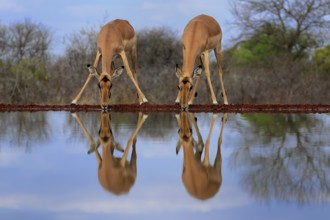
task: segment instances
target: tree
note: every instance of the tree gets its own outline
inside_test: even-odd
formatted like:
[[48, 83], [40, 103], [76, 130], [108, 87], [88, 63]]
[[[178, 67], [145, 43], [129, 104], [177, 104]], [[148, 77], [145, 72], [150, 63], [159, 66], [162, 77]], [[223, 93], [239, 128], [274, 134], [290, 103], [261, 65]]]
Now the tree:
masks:
[[7, 29], [5, 25], [0, 24], [0, 54], [4, 54], [6, 51], [6, 47], [7, 33]]
[[234, 167], [240, 168], [244, 167], [241, 179], [242, 186], [249, 191], [252, 196], [263, 201], [279, 200], [282, 201], [290, 201], [294, 200], [302, 204], [308, 204], [311, 202], [322, 202], [326, 201], [330, 193], [330, 179], [326, 172], [330, 168], [329, 157], [330, 156], [326, 149], [328, 145], [326, 141], [330, 127], [319, 118], [313, 115], [299, 115], [295, 114], [277, 115], [262, 114], [260, 115], [252, 114], [242, 115], [242, 121], [238, 121], [236, 126], [238, 130], [242, 135], [242, 142], [233, 152], [230, 160]]
[[[47, 56], [47, 52], [50, 46], [51, 39], [49, 30], [41, 24], [34, 23], [27, 19], [23, 22], [19, 22], [8, 26], [2, 26], [0, 33], [0, 49], [6, 51], [6, 53], [1, 54], [1, 58], [13, 63], [17, 63], [24, 59], [29, 59], [44, 60]], [[3, 34], [2, 32], [6, 32]]]
[[232, 12], [236, 19], [235, 25], [245, 31], [240, 34], [240, 39], [249, 38], [262, 30], [270, 30], [273, 35], [276, 39], [278, 45], [285, 48], [287, 52], [292, 54], [293, 59], [304, 57], [309, 49], [314, 48], [321, 45], [326, 38], [326, 34], [330, 27], [329, 17], [330, 13], [330, 0], [243, 0], [235, 0], [232, 6]]
[[236, 19], [234, 25], [241, 30], [236, 46], [225, 52], [225, 61], [228, 61], [224, 70], [230, 72], [228, 91], [236, 95], [230, 99], [234, 103], [326, 103], [328, 99], [328, 95], [323, 92], [328, 87], [316, 73], [315, 67], [311, 61], [311, 55], [315, 48], [322, 46], [328, 38], [330, 27], [330, 0], [234, 0], [232, 6], [232, 12]]
[[174, 69], [176, 63], [182, 59], [181, 49], [181, 45], [179, 40], [177, 34], [171, 30], [166, 28], [156, 28], [152, 29], [148, 29], [137, 32], [137, 47], [139, 58], [139, 63], [141, 67], [145, 67], [149, 68], [152, 66], [158, 67], [165, 66], [170, 66], [171, 69]]
[[[177, 94], [177, 84], [178, 82], [175, 73], [175, 63], [182, 63], [182, 51], [180, 42], [176, 33], [167, 28], [154, 28], [152, 29], [148, 29], [142, 30], [137, 33], [137, 65], [141, 72], [138, 76], [141, 89], [145, 92], [145, 94], [151, 102], [162, 103], [173, 103]], [[152, 85], [158, 85], [156, 86], [150, 86]]]
[[277, 32], [270, 26], [268, 25], [263, 27], [251, 36], [250, 39], [244, 41], [240, 43], [238, 47], [233, 49], [233, 55], [235, 59], [237, 64], [241, 65], [245, 65], [245, 66], [250, 64], [255, 65], [268, 65], [272, 62], [272, 58], [277, 57], [281, 55], [286, 55], [287, 51], [278, 41], [276, 36]]
[[51, 43], [51, 39], [49, 30], [41, 24], [34, 23], [26, 19], [24, 22], [20, 22], [9, 25], [0, 25], [0, 70], [1, 76], [0, 80], [1, 84], [0, 89], [6, 95], [2, 96], [0, 102], [19, 103], [26, 103], [40, 100], [44, 100], [44, 96], [47, 96], [45, 92], [46, 88], [45, 84], [48, 78], [46, 67], [49, 57], [48, 51]]
[[[158, 28], [154, 29], [142, 30], [137, 33], [137, 76], [141, 89], [151, 102], [164, 103], [166, 102], [173, 103], [177, 94], [177, 80], [175, 74], [175, 62], [181, 62], [181, 45], [175, 33], [169, 29], [163, 28]], [[79, 90], [85, 81], [88, 75], [86, 64], [93, 64], [97, 49], [97, 40], [98, 28], [85, 28], [66, 37], [67, 44], [64, 56], [57, 59], [50, 69], [51, 74], [49, 79], [53, 84], [51, 92], [53, 93], [57, 103], [69, 103]], [[118, 104], [129, 103], [134, 103], [136, 100], [136, 91], [131, 81], [126, 74], [122, 74], [121, 76], [113, 79], [112, 94], [110, 102]], [[96, 79], [93, 79], [84, 92], [80, 103], [99, 104], [99, 95]], [[118, 56], [114, 63], [116, 67], [123, 65], [122, 60]], [[99, 73], [102, 64], [102, 60], [99, 65]], [[172, 84], [168, 84], [162, 82], [171, 82]], [[131, 62], [130, 56], [128, 55], [129, 62]]]
[[327, 46], [323, 48], [317, 49], [313, 57], [313, 61], [316, 65], [321, 75], [326, 76], [330, 76], [330, 45]]
[[[50, 74], [50, 80], [53, 84], [52, 91], [54, 99], [57, 103], [70, 103], [74, 97], [79, 91], [87, 78], [89, 73], [86, 64], [92, 64], [93, 66], [97, 50], [97, 40], [98, 28], [90, 27], [83, 28], [66, 36], [65, 41], [66, 44], [65, 53], [54, 62], [50, 66], [49, 70]], [[98, 97], [98, 90], [95, 78], [93, 80], [85, 90], [81, 102], [84, 103], [96, 104]]]

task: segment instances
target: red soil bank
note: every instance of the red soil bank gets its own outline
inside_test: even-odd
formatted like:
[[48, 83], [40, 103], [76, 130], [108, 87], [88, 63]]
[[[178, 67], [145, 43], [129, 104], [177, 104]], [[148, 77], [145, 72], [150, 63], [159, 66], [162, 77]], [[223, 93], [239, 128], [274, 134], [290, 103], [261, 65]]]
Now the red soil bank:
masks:
[[[300, 104], [293, 105], [279, 104], [232, 104], [228, 105], [189, 105], [189, 112], [217, 112], [240, 113], [330, 113], [330, 105], [322, 105]], [[22, 111], [30, 112], [45, 111], [68, 111], [72, 112], [91, 111], [100, 111], [101, 109], [99, 105], [44, 105], [32, 104], [24, 105], [4, 104], [0, 104], [0, 112], [13, 112]], [[181, 110], [180, 105], [176, 104], [145, 104], [141, 105], [135, 104], [119, 104], [117, 105], [111, 105], [108, 110], [112, 112], [138, 112], [140, 111], [148, 113], [149, 112], [180, 112]]]

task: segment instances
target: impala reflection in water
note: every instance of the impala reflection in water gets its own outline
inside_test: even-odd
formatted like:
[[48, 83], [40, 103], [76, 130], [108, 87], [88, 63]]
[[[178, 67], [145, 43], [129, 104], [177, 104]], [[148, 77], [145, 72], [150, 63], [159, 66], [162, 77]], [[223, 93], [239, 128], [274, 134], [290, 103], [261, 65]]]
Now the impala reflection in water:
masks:
[[147, 119], [140, 113], [123, 113], [111, 112], [77, 112], [74, 119], [69, 112], [14, 112], [0, 113], [0, 219], [108, 219], [112, 218], [129, 219], [177, 219], [193, 217], [208, 219], [240, 219], [250, 217], [254, 219], [292, 219], [309, 220], [313, 215], [321, 219], [328, 219], [330, 212], [328, 208], [330, 204], [330, 114], [230, 114], [194, 113], [184, 112], [177, 116], [174, 112], [149, 113]]
[[[109, 112], [101, 112], [99, 135], [96, 144], [88, 132], [80, 118], [77, 114], [73, 114], [73, 116], [79, 124], [90, 143], [90, 148], [88, 153], [95, 153], [96, 158], [98, 165], [98, 178], [100, 183], [104, 189], [116, 195], [127, 194], [135, 182], [137, 173], [136, 158], [137, 160], [136, 151], [137, 134], [148, 116], [141, 113], [138, 114], [138, 118], [137, 125], [135, 130], [127, 142], [126, 149], [122, 148], [119, 142], [115, 141], [111, 125], [111, 116]], [[121, 151], [124, 155], [120, 158], [114, 156], [114, 151], [116, 150]], [[127, 160], [129, 151], [132, 145], [131, 157], [130, 161]], [[102, 146], [102, 157], [98, 150], [98, 149], [101, 144]]]
[[[216, 122], [217, 114], [213, 114], [205, 146], [197, 124], [197, 119], [194, 114], [183, 111], [180, 115], [176, 115], [179, 127], [179, 138], [176, 149], [177, 154], [182, 146], [183, 148], [183, 160], [182, 181], [187, 191], [191, 196], [201, 200], [209, 199], [215, 196], [218, 192], [222, 183], [222, 163], [221, 148], [224, 125], [227, 119], [227, 112], [223, 115], [221, 128], [217, 148], [215, 160], [213, 165], [210, 164], [209, 154], [211, 137], [215, 122]], [[193, 137], [193, 131], [191, 126], [191, 122], [193, 125], [198, 138], [198, 143]], [[201, 160], [203, 150], [205, 150], [203, 162]]]

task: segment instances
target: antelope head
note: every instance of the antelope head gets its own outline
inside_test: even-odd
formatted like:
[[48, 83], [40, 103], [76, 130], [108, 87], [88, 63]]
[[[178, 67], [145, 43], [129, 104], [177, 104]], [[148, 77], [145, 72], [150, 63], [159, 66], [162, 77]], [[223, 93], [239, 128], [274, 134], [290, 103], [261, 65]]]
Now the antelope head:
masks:
[[193, 78], [195, 78], [201, 75], [202, 70], [201, 66], [199, 66], [194, 70], [192, 74], [184, 74], [181, 68], [178, 67], [178, 65], [176, 65], [176, 74], [179, 79], [179, 83], [178, 87], [180, 95], [181, 110], [186, 111], [188, 110], [188, 104], [191, 94], [191, 92], [193, 88]]
[[100, 143], [107, 143], [111, 142], [113, 138], [112, 136], [111, 121], [111, 117], [109, 113], [107, 112], [101, 112], [101, 120], [99, 132], [99, 137]]
[[189, 113], [185, 111], [182, 111], [180, 115], [180, 120], [179, 125], [180, 123], [178, 134], [179, 132], [179, 136], [182, 141], [183, 142], [187, 142], [191, 143], [192, 141], [192, 130], [189, 117]]
[[101, 103], [102, 110], [106, 110], [108, 107], [110, 100], [111, 96], [112, 80], [123, 72], [124, 68], [123, 66], [116, 69], [112, 69], [110, 72], [110, 74], [106, 73], [102, 73], [99, 78], [98, 87], [99, 87]]

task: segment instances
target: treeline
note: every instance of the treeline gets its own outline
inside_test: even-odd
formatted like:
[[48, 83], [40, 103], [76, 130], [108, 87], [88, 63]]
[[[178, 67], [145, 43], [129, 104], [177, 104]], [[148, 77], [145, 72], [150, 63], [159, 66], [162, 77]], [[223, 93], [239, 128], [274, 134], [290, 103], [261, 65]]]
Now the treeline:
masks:
[[[55, 57], [50, 54], [51, 40], [49, 29], [40, 24], [27, 20], [7, 26], [0, 25], [1, 50], [0, 63], [0, 72], [1, 90], [0, 103], [22, 104], [31, 103], [54, 104], [66, 104], [70, 103], [82, 86], [88, 75], [86, 64], [93, 64], [96, 53], [96, 41], [98, 28], [83, 29], [67, 37], [65, 50], [63, 55]], [[138, 31], [138, 46], [137, 75], [140, 86], [150, 102], [159, 103], [170, 103], [175, 101], [177, 89], [177, 79], [175, 73], [175, 64], [182, 62], [181, 49], [177, 34], [168, 29], [158, 28]], [[136, 90], [125, 73], [113, 81], [112, 95], [111, 102], [116, 103], [132, 103], [136, 101]], [[93, 80], [85, 91], [79, 103], [95, 104], [99, 103], [99, 94], [96, 79]], [[119, 59], [115, 62], [117, 66], [122, 65], [121, 60]]]
[[330, 14], [330, 0], [313, 1], [309, 0], [249, 0], [243, 1], [233, 0], [232, 14], [235, 18], [235, 25], [241, 30], [238, 44], [227, 51], [226, 59], [230, 59], [227, 66], [228, 82], [231, 90], [229, 94], [238, 93], [232, 101], [242, 103], [328, 103], [330, 86], [329, 82], [330, 72], [330, 46], [326, 46], [329, 41], [330, 22], [328, 18]]
[[[304, 0], [305, 5], [296, 0], [287, 5], [288, 0], [249, 1], [235, 1], [233, 13], [236, 18], [237, 26], [244, 30], [236, 41], [236, 45], [223, 51], [223, 61], [224, 81], [230, 103], [328, 103], [330, 96], [330, 58], [330, 46], [326, 44], [327, 34], [330, 28], [323, 18], [330, 14], [330, 2], [325, 0], [315, 1]], [[66, 37], [66, 45], [64, 53], [60, 56], [55, 57], [50, 54], [51, 36], [49, 29], [43, 25], [26, 20], [25, 21], [7, 25], [0, 24], [0, 86], [1, 92], [0, 103], [23, 104], [29, 103], [52, 104], [69, 104], [81, 88], [88, 75], [86, 64], [94, 62], [96, 51], [96, 40], [99, 27], [83, 29]], [[139, 83], [142, 90], [151, 103], [173, 103], [176, 97], [178, 80], [175, 74], [175, 63], [182, 64], [182, 54], [179, 35], [170, 29], [164, 28], [155, 28], [137, 31], [137, 74]], [[124, 74], [114, 80], [113, 85], [111, 103], [132, 103], [136, 101], [136, 92], [131, 80]], [[99, 95], [95, 78], [86, 89], [80, 103], [93, 104], [99, 104]], [[209, 92], [206, 80], [202, 80], [195, 103], [211, 103]], [[220, 83], [214, 61], [212, 61], [211, 70], [214, 88], [218, 101], [222, 103]], [[120, 60], [116, 60], [116, 65], [122, 65]], [[268, 15], [262, 19], [261, 15]]]

